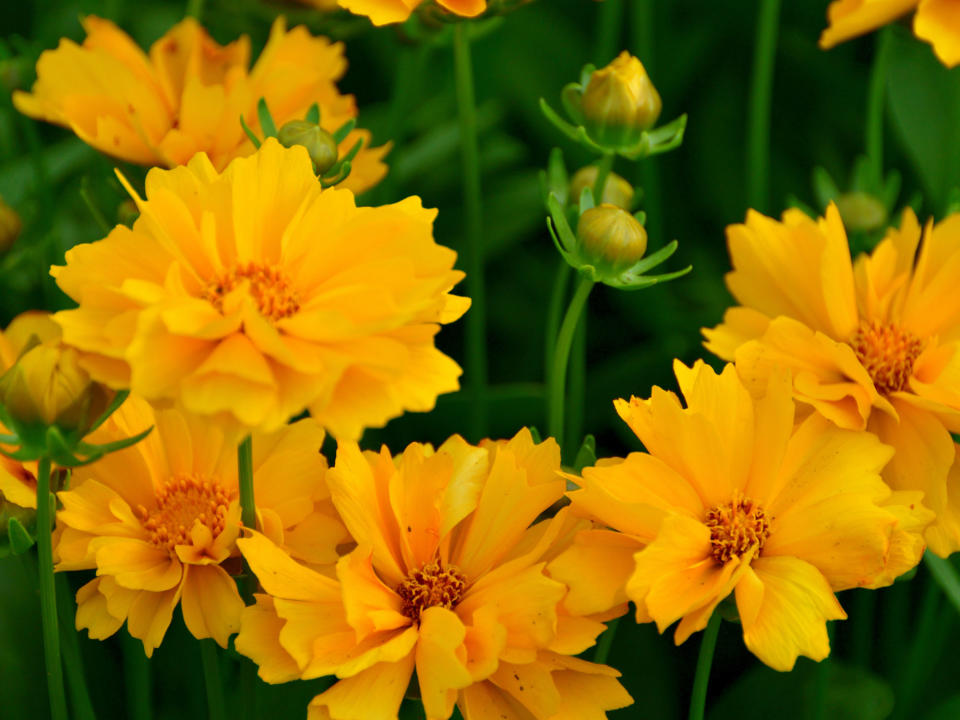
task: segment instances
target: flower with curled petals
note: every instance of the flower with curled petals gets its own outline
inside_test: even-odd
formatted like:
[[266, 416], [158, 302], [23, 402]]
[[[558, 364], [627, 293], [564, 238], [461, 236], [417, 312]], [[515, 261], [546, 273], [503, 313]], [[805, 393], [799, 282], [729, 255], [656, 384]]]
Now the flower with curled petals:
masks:
[[553, 518], [536, 522], [541, 513], [562, 497], [565, 482], [559, 476], [559, 448], [552, 439], [537, 445], [526, 429], [509, 441], [472, 446], [456, 435], [435, 450], [415, 443], [394, 459], [388, 451], [362, 453], [354, 442], [340, 442], [336, 463], [328, 477], [332, 500], [358, 547], [338, 561], [335, 579], [308, 570], [260, 534], [237, 542], [265, 592], [245, 611], [235, 648], [258, 663], [261, 677], [270, 683], [335, 674], [340, 680], [310, 703], [309, 720], [347, 720], [395, 717], [415, 670], [427, 718], [450, 718], [456, 704], [465, 720], [596, 718], [631, 702], [612, 668], [572, 658], [592, 645], [605, 616], [574, 616], [565, 608], [566, 587], [545, 573], [545, 566], [582, 525], [563, 510]]
[[919, 492], [891, 492], [879, 474], [892, 452], [868, 432], [841, 429], [815, 413], [796, 426], [789, 379], [785, 373], [775, 374], [759, 399], [751, 396], [731, 364], [719, 375], [699, 360], [691, 369], [677, 362], [674, 367], [686, 407], [675, 394], [655, 387], [649, 400], [617, 400], [617, 411], [648, 449], [619, 460], [604, 460], [573, 479], [581, 488], [569, 494], [574, 512], [595, 521], [598, 527], [579, 532], [572, 546], [548, 565], [550, 575], [570, 585], [569, 610], [576, 613], [601, 612], [628, 599], [635, 603], [637, 622], [655, 621], [661, 632], [679, 620], [674, 637], [678, 644], [705, 627], [718, 604], [731, 595], [737, 607], [746, 647], [764, 662], [776, 670], [791, 670], [799, 654], [819, 661], [830, 653], [825, 621], [847, 617], [833, 593], [847, 588], [885, 586], [918, 563], [924, 549], [922, 531], [933, 515], [921, 505]]
[[[314, 103], [320, 107], [322, 127], [331, 133], [358, 114], [354, 97], [340, 94], [335, 84], [347, 68], [342, 45], [312, 35], [302, 26], [287, 30], [283, 18], [275, 20], [267, 44], [257, 61], [250, 68], [250, 41], [246, 36], [220, 47], [193, 18], [183, 19], [144, 53], [129, 36], [109, 21], [89, 15], [82, 21], [88, 36], [81, 46], [64, 38], [57, 49], [43, 52], [37, 66], [38, 79], [30, 94], [16, 91], [13, 103], [25, 115], [69, 127], [84, 141], [104, 153], [139, 165], [173, 167], [186, 164], [197, 152], [205, 152], [216, 170], [223, 170], [233, 158], [250, 155], [255, 149], [239, 122], [241, 116], [258, 137], [263, 135], [256, 106], [264, 98], [278, 128], [290, 120], [303, 118]], [[343, 156], [361, 139], [365, 146], [353, 160], [351, 174], [341, 185], [359, 193], [377, 184], [387, 172], [382, 160], [389, 147], [370, 148], [371, 134], [355, 128], [339, 144]]]
[[456, 254], [434, 242], [431, 225], [437, 212], [423, 208], [418, 197], [384, 207], [357, 207], [350, 190], [320, 188], [305, 147], [284, 148], [271, 137], [253, 157], [236, 159], [222, 174], [200, 153], [185, 167], [148, 173], [145, 199], [136, 198], [142, 215], [130, 229], [119, 225], [104, 240], [70, 249], [65, 266], [52, 269], [59, 285], [80, 307], [56, 314], [66, 343], [83, 352], [86, 366], [93, 377], [113, 387], [126, 388], [151, 401], [174, 400], [188, 411], [252, 429], [274, 430], [306, 408], [337, 437], [358, 437], [365, 427], [380, 426], [406, 410], [431, 410], [438, 394], [458, 389], [459, 366], [433, 346], [440, 324], [453, 321], [465, 311], [470, 301], [448, 294], [464, 274], [452, 269]]
[[761, 385], [777, 366], [792, 370], [794, 398], [843, 428], [870, 430], [897, 452], [882, 474], [893, 490], [919, 490], [937, 518], [925, 535], [931, 550], [944, 557], [960, 548], [960, 462], [951, 433], [960, 431], [960, 313], [955, 289], [960, 281], [960, 213], [922, 229], [911, 209], [904, 212], [899, 229], [892, 229], [871, 254], [851, 260], [847, 237], [837, 207], [832, 205], [818, 222], [795, 210], [786, 212], [781, 222], [750, 211], [744, 224], [729, 226], [727, 234], [733, 269], [725, 281], [740, 306], [728, 309], [720, 326], [704, 330], [707, 348], [725, 360], [733, 360], [748, 386]]
[[945, 66], [953, 68], [960, 62], [960, 15], [955, 0], [834, 0], [827, 9], [829, 25], [821, 34], [820, 45], [826, 49], [852, 38], [872, 31], [914, 11], [913, 30], [917, 37], [931, 44], [936, 55]]
[[[55, 548], [58, 570], [96, 569], [97, 577], [79, 589], [76, 625], [98, 640], [110, 636], [126, 622], [131, 635], [141, 640], [148, 656], [160, 645], [178, 602], [188, 629], [197, 638], [212, 638], [224, 648], [230, 635], [238, 630], [243, 603], [230, 572], [240, 570], [235, 542], [241, 530], [235, 439], [214, 425], [173, 409], [157, 410], [133, 395], [92, 437], [109, 441], [154, 426], [153, 432], [137, 445], [109, 455], [75, 472], [71, 489], [58, 494], [63, 507], [57, 514], [57, 542]], [[253, 434], [253, 470], [259, 528], [293, 556], [314, 567], [333, 566], [337, 546], [348, 538], [331, 505], [325, 481], [326, 463], [319, 451], [323, 438], [323, 430], [309, 417], [272, 434]]]

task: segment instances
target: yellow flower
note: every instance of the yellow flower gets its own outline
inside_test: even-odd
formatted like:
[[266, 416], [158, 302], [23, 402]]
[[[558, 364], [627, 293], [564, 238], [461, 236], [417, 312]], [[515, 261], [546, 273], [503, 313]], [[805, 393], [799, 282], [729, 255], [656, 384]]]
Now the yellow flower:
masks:
[[456, 435], [436, 450], [415, 443], [396, 459], [387, 451], [362, 453], [354, 442], [341, 443], [328, 481], [333, 501], [358, 547], [338, 561], [334, 578], [304, 568], [260, 534], [237, 541], [265, 591], [245, 612], [235, 648], [258, 663], [263, 680], [277, 682], [335, 674], [340, 680], [310, 703], [309, 720], [395, 717], [415, 668], [427, 718], [450, 718], [455, 705], [470, 720], [498, 720], [502, 717], [553, 718], [603, 718], [606, 710], [625, 706], [632, 701], [619, 684], [615, 670], [571, 657], [588, 649], [603, 626], [597, 617], [572, 616], [565, 607], [566, 587], [544, 573], [544, 566], [581, 525], [565, 511], [536, 524], [537, 517], [563, 496], [564, 482], [559, 476], [559, 449], [553, 439], [536, 445], [526, 429], [509, 441], [471, 446]]
[[587, 125], [600, 143], [627, 144], [638, 140], [642, 132], [654, 126], [662, 109], [662, 101], [645, 68], [639, 59], [624, 51], [608, 65], [593, 72], [582, 96], [582, 109]]
[[933, 515], [920, 504], [920, 492], [891, 492], [878, 473], [893, 453], [869, 433], [840, 429], [815, 413], [796, 426], [788, 373], [775, 373], [761, 398], [752, 397], [731, 364], [719, 376], [700, 360], [690, 369], [676, 361], [675, 370], [687, 407], [674, 394], [655, 387], [650, 400], [617, 400], [615, 408], [648, 449], [583, 470], [580, 490], [570, 493], [574, 511], [595, 520], [599, 528], [580, 532], [573, 547], [549, 564], [549, 573], [570, 586], [570, 612], [593, 613], [629, 599], [635, 603], [637, 622], [655, 621], [661, 632], [679, 619], [674, 638], [678, 644], [705, 626], [718, 604], [733, 593], [747, 648], [776, 670], [790, 670], [799, 654], [819, 661], [830, 653], [825, 621], [847, 617], [833, 593], [847, 588], [884, 586], [917, 563], [923, 552], [922, 529]]
[[960, 279], [960, 215], [953, 215], [935, 227], [931, 221], [922, 233], [913, 211], [905, 210], [899, 230], [893, 228], [870, 256], [863, 255], [852, 264], [846, 235], [836, 206], [829, 206], [825, 218], [815, 221], [794, 210], [784, 214], [782, 223], [751, 211], [744, 225], [732, 225], [726, 233], [734, 270], [727, 277], [727, 285], [741, 306], [728, 310], [721, 325], [704, 331], [709, 349], [726, 360], [736, 360], [737, 368], [749, 385], [763, 380], [777, 364], [792, 369], [794, 397], [845, 429], [868, 429], [897, 451], [883, 477], [894, 490], [923, 490], [925, 504], [938, 515], [925, 537], [932, 550], [943, 557], [960, 548], [960, 483], [957, 450], [949, 433], [960, 431], [960, 315], [955, 292]]
[[913, 29], [917, 37], [930, 43], [941, 62], [948, 67], [955, 67], [960, 61], [960, 16], [956, 11], [954, 0], [834, 0], [828, 8], [829, 26], [821, 33], [820, 46], [827, 49], [847, 40], [881, 27], [914, 10]]
[[[144, 401], [132, 395], [92, 438], [107, 441], [128, 437], [154, 425], [153, 433], [135, 446], [106, 456], [95, 463], [75, 471], [72, 489], [58, 493], [63, 508], [57, 513], [58, 539], [55, 549], [59, 570], [96, 569], [97, 577], [78, 590], [77, 629], [87, 628], [91, 638], [104, 639], [118, 630], [126, 620], [129, 633], [142, 641], [148, 657], [160, 645], [178, 602], [188, 629], [197, 638], [213, 637], [222, 647], [238, 628], [243, 603], [225, 566], [237, 562], [236, 540], [241, 529], [235, 440], [215, 425], [174, 410], [154, 410]], [[325, 482], [326, 464], [319, 452], [324, 432], [315, 422], [307, 418], [270, 435], [253, 435], [254, 488], [260, 528], [294, 555], [314, 565], [328, 565], [336, 559], [335, 547], [347, 537], [330, 504]]]
[[441, 324], [459, 318], [470, 302], [447, 293], [464, 275], [452, 269], [456, 253], [433, 242], [434, 210], [425, 210], [416, 197], [383, 208], [356, 207], [350, 190], [320, 190], [305, 147], [284, 148], [271, 138], [251, 157], [238, 159], [219, 174], [203, 153], [185, 167], [148, 173], [145, 200], [136, 197], [142, 215], [130, 229], [119, 225], [104, 240], [70, 249], [65, 266], [51, 270], [61, 288], [81, 306], [55, 315], [63, 329], [65, 342], [80, 349], [91, 374], [115, 388], [127, 387], [147, 400], [176, 399], [189, 411], [254, 428], [273, 430], [306, 408], [337, 437], [358, 437], [364, 427], [379, 426], [406, 410], [431, 410], [438, 394], [458, 389], [459, 366], [436, 349], [432, 341]]
[[[404, 22], [408, 19], [413, 11], [425, 1], [423, 0], [339, 0], [340, 6], [355, 14], [367, 16], [374, 25], [381, 25]], [[436, 0], [436, 4], [441, 8], [456, 15], [464, 17], [476, 17], [487, 10], [487, 0]]]
[[[256, 63], [250, 69], [250, 43], [246, 35], [226, 46], [219, 46], [193, 18], [184, 19], [151, 47], [149, 57], [121, 30], [108, 21], [89, 15], [83, 22], [87, 37], [81, 47], [64, 38], [56, 50], [43, 52], [37, 65], [38, 79], [30, 94], [18, 91], [14, 95], [15, 106], [26, 115], [69, 127], [83, 140], [103, 153], [140, 165], [173, 167], [185, 164], [198, 152], [206, 152], [215, 169], [222, 170], [235, 158], [251, 154], [255, 150], [239, 123], [240, 115], [257, 134], [262, 136], [256, 109], [260, 98], [265, 99], [278, 128], [288, 121], [303, 118], [314, 102], [320, 106], [322, 127], [331, 132], [358, 114], [353, 96], [340, 95], [335, 83], [346, 70], [342, 44], [311, 36], [302, 25], [287, 32], [283, 18], [275, 20], [268, 42]], [[389, 147], [368, 148], [371, 137], [368, 131], [354, 129], [339, 146], [344, 154], [361, 138], [365, 147], [352, 163], [352, 174], [342, 185], [359, 193], [377, 183], [387, 172], [382, 160]]]

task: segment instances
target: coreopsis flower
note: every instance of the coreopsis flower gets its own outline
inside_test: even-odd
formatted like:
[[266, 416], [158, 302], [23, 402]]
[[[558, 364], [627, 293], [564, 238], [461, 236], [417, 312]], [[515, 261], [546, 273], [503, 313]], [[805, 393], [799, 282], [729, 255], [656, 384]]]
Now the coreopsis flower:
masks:
[[955, 67], [960, 61], [960, 19], [952, 0], [834, 0], [827, 9], [829, 26], [821, 33], [820, 44], [822, 48], [827, 49], [845, 41], [872, 31], [914, 11], [913, 30], [917, 37], [931, 44], [936, 55], [946, 67]]
[[110, 386], [127, 388], [149, 400], [174, 400], [191, 412], [250, 428], [275, 429], [306, 408], [337, 437], [357, 437], [365, 427], [378, 426], [407, 410], [431, 410], [438, 394], [458, 389], [459, 366], [433, 346], [440, 324], [454, 321], [470, 303], [448, 292], [464, 275], [452, 269], [456, 254], [434, 242], [431, 225], [437, 212], [424, 209], [416, 196], [382, 208], [357, 207], [350, 190], [320, 188], [305, 147], [284, 148], [271, 137], [253, 157], [237, 159], [221, 174], [201, 152], [186, 166], [169, 171], [154, 168], [146, 178], [146, 199], [136, 198], [141, 214], [131, 229], [119, 225], [102, 241], [74, 247], [66, 254], [66, 265], [51, 270], [59, 285], [80, 307], [56, 314], [67, 343], [81, 350], [90, 373]]
[[837, 208], [832, 205], [818, 222], [793, 209], [784, 214], [782, 223], [750, 211], [745, 224], [731, 226], [726, 233], [734, 270], [727, 275], [727, 285], [741, 306], [728, 309], [720, 326], [704, 332], [708, 349], [727, 360], [733, 360], [748, 384], [762, 382], [778, 364], [793, 370], [794, 398], [844, 428], [869, 430], [897, 451], [884, 472], [885, 481], [896, 490], [922, 490], [925, 504], [938, 515], [925, 536], [932, 550], [943, 557], [960, 548], [960, 467], [951, 433], [957, 431], [960, 400], [956, 369], [960, 359], [960, 316], [954, 296], [960, 277], [960, 215], [954, 215], [936, 226], [930, 221], [923, 231], [911, 209], [903, 213], [900, 229], [892, 229], [872, 253], [851, 261], [846, 234]]
[[815, 413], [797, 425], [788, 373], [775, 373], [759, 398], [751, 395], [731, 364], [719, 375], [699, 360], [691, 369], [675, 362], [675, 372], [687, 406], [673, 393], [654, 387], [650, 400], [617, 400], [615, 408], [648, 449], [619, 460], [603, 460], [574, 480], [582, 488], [569, 494], [574, 511], [598, 522], [598, 529], [581, 531], [572, 547], [549, 564], [550, 575], [570, 585], [570, 612], [595, 613], [628, 599], [635, 603], [637, 622], [655, 621], [661, 633], [679, 619], [674, 638], [678, 644], [705, 627], [718, 604], [731, 596], [738, 610], [746, 646], [765, 663], [778, 670], [790, 670], [800, 654], [819, 661], [830, 653], [825, 621], [847, 617], [833, 593], [842, 589], [885, 585], [917, 563], [925, 549], [921, 533], [933, 514], [921, 505], [921, 492], [892, 492], [879, 475], [893, 452], [870, 433], [841, 429]]
[[260, 676], [270, 683], [335, 674], [340, 680], [310, 703], [309, 720], [395, 717], [415, 670], [427, 718], [450, 718], [455, 704], [469, 720], [496, 720], [500, 718], [603, 718], [606, 711], [631, 703], [613, 669], [571, 657], [587, 649], [603, 627], [598, 617], [574, 616], [565, 609], [567, 586], [548, 576], [543, 567], [569, 540], [577, 526], [566, 511], [536, 523], [538, 516], [563, 496], [559, 448], [552, 439], [536, 445], [526, 429], [509, 441], [471, 446], [456, 435], [436, 450], [415, 443], [396, 459], [387, 451], [362, 453], [354, 442], [341, 443], [328, 479], [332, 500], [358, 547], [338, 561], [334, 578], [304, 568], [262, 535], [237, 541], [265, 591], [245, 612], [235, 647], [260, 665]]
[[[82, 46], [64, 38], [57, 49], [43, 52], [37, 65], [37, 81], [30, 94], [18, 91], [14, 95], [15, 106], [26, 115], [71, 128], [83, 141], [111, 156], [140, 165], [173, 167], [186, 164], [197, 152], [206, 152], [215, 169], [223, 170], [233, 158], [250, 155], [255, 149], [239, 122], [241, 115], [254, 133], [261, 136], [257, 104], [264, 99], [278, 128], [290, 120], [303, 118], [315, 102], [320, 108], [322, 128], [332, 132], [358, 114], [354, 97], [340, 94], [335, 83], [347, 69], [342, 44], [311, 36], [303, 26], [287, 31], [283, 18], [276, 19], [263, 52], [250, 68], [250, 42], [246, 36], [220, 47], [193, 18], [184, 19], [153, 44], [148, 56], [112, 22], [89, 15], [83, 21], [87, 36]], [[352, 130], [340, 145], [343, 155], [362, 139], [365, 146], [355, 158], [345, 186], [359, 193], [377, 183], [387, 173], [382, 158], [388, 147], [369, 148], [371, 137], [368, 131]]]
[[[102, 639], [114, 634], [125, 622], [131, 635], [141, 640], [148, 657], [161, 643], [179, 602], [187, 628], [197, 638], [211, 638], [224, 647], [230, 635], [238, 630], [243, 604], [230, 571], [240, 571], [236, 541], [241, 528], [235, 439], [216, 425], [173, 409], [153, 410], [147, 402], [133, 396], [95, 434], [106, 441], [155, 426], [154, 432], [138, 444], [75, 471], [70, 490], [58, 493], [63, 508], [57, 513], [58, 539], [55, 549], [58, 570], [96, 569], [98, 576], [77, 591], [77, 629], [87, 629], [91, 638]], [[319, 452], [324, 431], [308, 417], [273, 434], [253, 434], [253, 476], [259, 527], [294, 556], [316, 566], [335, 562], [337, 545], [347, 537], [333, 510], [324, 481], [327, 465]]]

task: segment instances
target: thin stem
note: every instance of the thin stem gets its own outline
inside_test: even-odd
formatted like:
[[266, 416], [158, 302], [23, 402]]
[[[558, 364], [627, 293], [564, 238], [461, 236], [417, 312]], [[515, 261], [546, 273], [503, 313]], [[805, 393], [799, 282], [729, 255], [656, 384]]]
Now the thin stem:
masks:
[[607, 628], [601, 635], [598, 641], [593, 661], [598, 664], [606, 664], [610, 654], [619, 622], [621, 618], [615, 618], [607, 624]]
[[[656, 79], [655, 38], [659, 38], [664, 44], [669, 44], [669, 38], [664, 38], [663, 34], [668, 28], [661, 28], [659, 33], [654, 33], [656, 0], [634, 0], [631, 4], [630, 24], [631, 28], [631, 44], [635, 55], [640, 58], [650, 76]], [[643, 190], [642, 206], [647, 215], [645, 225], [648, 235], [650, 248], [660, 246], [661, 230], [661, 188], [659, 167], [655, 158], [645, 158], [640, 161], [638, 171], [632, 179], [638, 181]]]
[[151, 679], [149, 660], [145, 655], [142, 643], [127, 632], [123, 632], [121, 636], [128, 717], [132, 720], [153, 720], [152, 704]]
[[486, 396], [487, 392], [486, 317], [484, 267], [484, 256], [482, 242], [482, 198], [474, 85], [469, 38], [469, 23], [456, 23], [454, 34], [454, 53], [457, 100], [460, 124], [462, 159], [464, 207], [466, 226], [466, 272], [467, 289], [473, 303], [466, 319], [466, 375], [473, 409], [472, 418], [472, 430], [476, 439], [486, 434], [487, 418]]
[[252, 461], [252, 439], [249, 434], [239, 443], [237, 453], [239, 490], [241, 510], [241, 521], [246, 528], [255, 530], [257, 526], [257, 519], [254, 492]]
[[545, 324], [546, 329], [544, 363], [544, 376], [548, 385], [553, 363], [553, 359], [557, 335], [559, 331], [562, 316], [564, 299], [571, 270], [570, 266], [561, 258], [558, 263], [550, 298]]
[[928, 550], [924, 553], [924, 562], [934, 579], [955, 609], [960, 613], [960, 576], [955, 568], [948, 559], [940, 558]]
[[758, 21], [749, 105], [747, 148], [747, 199], [749, 207], [765, 212], [769, 201], [769, 171], [770, 125], [774, 68], [779, 18], [780, 0], [759, 0], [760, 7]]
[[67, 720], [67, 710], [61, 662], [57, 613], [57, 606], [52, 553], [52, 497], [50, 491], [50, 479], [51, 465], [48, 458], [40, 458], [37, 477], [37, 542], [39, 569], [39, 580], [43, 641], [49, 701], [52, 720]]
[[220, 668], [216, 643], [211, 639], [199, 640], [206, 690], [209, 720], [225, 720], [226, 716], [222, 684], [220, 674]]
[[623, 0], [607, 0], [599, 5], [599, 15], [594, 56], [596, 63], [601, 64], [609, 63], [615, 55], [620, 38], [620, 32], [622, 27], [623, 7]]
[[918, 681], [926, 675], [927, 668], [926, 664], [931, 655], [930, 648], [938, 633], [944, 632], [943, 626], [937, 623], [942, 595], [936, 583], [928, 581], [922, 597], [920, 611], [914, 618], [911, 647], [907, 655], [895, 694], [896, 701], [894, 718], [908, 718], [918, 687]]
[[613, 167], [614, 161], [614, 154], [603, 154], [596, 164], [597, 170], [597, 175], [593, 189], [594, 203], [599, 206], [603, 201], [603, 195], [606, 184]]
[[78, 635], [74, 628], [76, 607], [72, 599], [72, 593], [66, 575], [60, 574], [55, 577], [57, 588], [57, 603], [59, 618], [63, 660], [73, 713], [76, 720], [95, 720], [95, 714], [87, 687], [83, 667]]
[[185, 15], [194, 18], [198, 21], [202, 21], [202, 18], [205, 0], [188, 0]]
[[579, 282], [565, 314], [555, 345], [553, 365], [548, 392], [548, 434], [562, 443], [563, 438], [565, 407], [566, 371], [573, 337], [581, 314], [585, 306], [594, 282], [588, 275], [581, 275]]
[[876, 40], [876, 49], [870, 77], [867, 106], [865, 135], [867, 155], [870, 161], [873, 179], [878, 190], [882, 183], [883, 175], [883, 114], [887, 75], [892, 39], [892, 27], [885, 27], [879, 31]]
[[584, 435], [584, 419], [586, 402], [587, 330], [588, 313], [585, 308], [578, 322], [572, 344], [568, 375], [567, 425], [565, 438], [567, 443], [561, 442], [561, 447], [567, 449], [572, 458], [577, 453]]
[[703, 720], [704, 716], [709, 678], [721, 621], [720, 613], [714, 611], [703, 634], [698, 657], [688, 716], [690, 720]]

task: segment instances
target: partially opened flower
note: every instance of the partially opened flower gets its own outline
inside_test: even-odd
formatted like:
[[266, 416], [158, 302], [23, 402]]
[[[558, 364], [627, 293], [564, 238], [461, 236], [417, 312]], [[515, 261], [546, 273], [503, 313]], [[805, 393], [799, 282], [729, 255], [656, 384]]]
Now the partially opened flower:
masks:
[[707, 348], [726, 360], [736, 360], [737, 368], [748, 384], [762, 383], [777, 365], [792, 369], [794, 397], [843, 428], [871, 430], [897, 451], [884, 472], [885, 481], [896, 490], [922, 490], [925, 504], [938, 515], [926, 536], [932, 550], [943, 557], [960, 548], [960, 482], [956, 448], [950, 433], [960, 430], [960, 382], [957, 375], [960, 357], [960, 311], [955, 290], [960, 282], [960, 214], [922, 231], [912, 210], [904, 211], [900, 229], [892, 229], [870, 256], [862, 255], [852, 264], [846, 235], [837, 207], [830, 205], [824, 218], [815, 222], [799, 211], [788, 211], [781, 222], [750, 211], [745, 224], [728, 227], [728, 243], [734, 270], [727, 275], [727, 284], [740, 306], [727, 310], [722, 324], [705, 332]]
[[[335, 84], [347, 67], [342, 44], [311, 36], [303, 26], [287, 31], [283, 18], [276, 19], [263, 52], [251, 69], [249, 40], [245, 35], [226, 46], [219, 46], [193, 18], [184, 19], [153, 45], [148, 56], [112, 22], [89, 15], [83, 22], [87, 36], [82, 46], [64, 38], [57, 49], [42, 53], [37, 66], [38, 79], [30, 94], [18, 91], [13, 95], [16, 108], [29, 116], [69, 127], [83, 140], [105, 154], [142, 165], [173, 167], [187, 163], [196, 152], [206, 152], [215, 169], [222, 170], [232, 159], [250, 154], [255, 150], [240, 124], [241, 115], [257, 136], [263, 135], [256, 108], [263, 97], [278, 128], [289, 120], [303, 118], [313, 104], [320, 106], [322, 128], [332, 132], [358, 114], [353, 96], [341, 95]], [[352, 173], [343, 185], [359, 193], [377, 183], [387, 172], [382, 160], [388, 147], [369, 148], [371, 137], [368, 131], [352, 130], [339, 146], [344, 155], [361, 139], [365, 145], [352, 164]]]
[[[97, 577], [78, 590], [77, 629], [88, 629], [91, 638], [102, 639], [114, 634], [126, 621], [130, 634], [142, 641], [148, 657], [161, 643], [178, 603], [188, 629], [197, 638], [212, 638], [222, 646], [238, 628], [243, 604], [231, 573], [240, 571], [236, 541], [241, 529], [235, 440], [215, 425], [172, 409], [155, 411], [144, 400], [131, 396], [95, 435], [102, 441], [125, 437], [155, 425], [154, 431], [137, 445], [110, 455], [75, 472], [70, 490], [58, 493], [63, 508], [57, 513], [57, 570], [96, 569]], [[259, 527], [291, 554], [316, 566], [331, 565], [336, 559], [336, 546], [348, 538], [331, 505], [324, 480], [327, 465], [319, 452], [324, 431], [313, 421], [307, 418], [270, 435], [253, 435], [253, 473]]]
[[616, 679], [617, 671], [572, 657], [588, 648], [603, 627], [598, 617], [573, 616], [565, 609], [566, 586], [549, 577], [543, 567], [567, 543], [576, 524], [564, 509], [553, 518], [536, 522], [541, 513], [562, 497], [565, 482], [559, 476], [559, 447], [551, 440], [536, 445], [525, 429], [510, 441], [472, 447], [456, 435], [436, 450], [416, 443], [395, 459], [385, 448], [379, 453], [362, 453], [354, 443], [341, 443], [328, 480], [334, 504], [358, 546], [338, 561], [335, 579], [305, 568], [260, 534], [237, 541], [265, 591], [245, 612], [235, 648], [259, 664], [261, 677], [271, 683], [334, 674], [341, 679], [310, 703], [309, 719], [395, 718], [414, 671], [428, 718], [450, 718], [456, 704], [468, 720], [498, 720], [502, 718], [604, 718], [606, 710], [625, 706], [632, 701]]
[[438, 394], [458, 389], [459, 366], [433, 346], [438, 327], [459, 317], [470, 303], [448, 292], [464, 275], [452, 269], [456, 253], [433, 242], [434, 210], [425, 210], [416, 197], [382, 208], [357, 207], [350, 190], [321, 190], [304, 147], [284, 148], [271, 137], [253, 157], [236, 159], [222, 174], [200, 153], [185, 167], [148, 173], [145, 199], [136, 198], [142, 215], [130, 229], [119, 225], [102, 241], [74, 247], [66, 255], [66, 266], [52, 269], [60, 287], [79, 303], [79, 308], [56, 314], [66, 342], [83, 351], [91, 374], [114, 387], [126, 387], [149, 400], [174, 399], [191, 412], [250, 428], [275, 429], [306, 408], [337, 437], [357, 437], [365, 427], [379, 426], [406, 410], [431, 410]]
[[815, 413], [796, 426], [789, 379], [785, 373], [775, 375], [759, 398], [752, 397], [730, 364], [718, 375], [700, 360], [691, 369], [675, 362], [675, 370], [686, 405], [673, 393], [655, 387], [649, 400], [616, 401], [617, 411], [648, 449], [621, 460], [602, 461], [573, 480], [582, 488], [570, 494], [573, 511], [595, 520], [599, 528], [580, 532], [573, 547], [549, 564], [548, 571], [571, 587], [567, 604], [571, 612], [594, 613], [629, 599], [635, 603], [637, 622], [655, 621], [661, 632], [679, 619], [674, 638], [678, 644], [705, 627], [718, 604], [731, 595], [737, 606], [746, 646], [765, 663], [778, 670], [790, 670], [800, 654], [819, 661], [830, 653], [825, 621], [847, 617], [833, 593], [843, 589], [886, 585], [918, 563], [924, 548], [921, 532], [933, 515], [921, 505], [921, 492], [891, 492], [878, 474], [893, 453], [870, 433], [840, 429]]
[[948, 67], [953, 67], [960, 63], [960, 16], [957, 12], [954, 0], [834, 0], [827, 9], [829, 25], [821, 34], [820, 45], [826, 49], [852, 38], [872, 31], [914, 11], [913, 30], [917, 37], [930, 43], [938, 58]]

